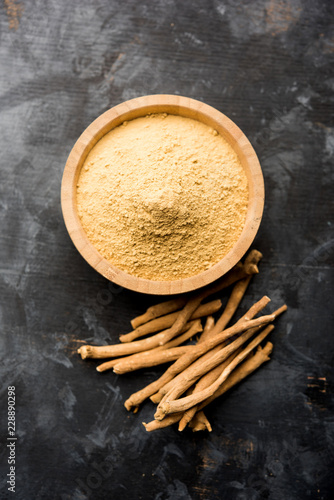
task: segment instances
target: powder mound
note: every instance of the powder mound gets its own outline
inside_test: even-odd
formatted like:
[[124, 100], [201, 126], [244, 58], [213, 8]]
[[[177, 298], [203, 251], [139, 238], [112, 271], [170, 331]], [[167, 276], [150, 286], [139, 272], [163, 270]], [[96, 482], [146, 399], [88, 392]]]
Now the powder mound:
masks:
[[164, 237], [173, 235], [174, 239], [177, 234], [186, 235], [188, 229], [196, 224], [197, 218], [192, 215], [186, 205], [182, 204], [179, 193], [167, 188], [163, 188], [152, 192], [141, 192], [137, 199], [134, 199], [132, 203], [142, 223], [135, 228], [136, 236], [141, 239], [150, 239], [153, 235], [157, 237]]
[[115, 266], [134, 276], [156, 280], [173, 280], [193, 276], [211, 267], [230, 251], [241, 234], [245, 221], [248, 202], [248, 188], [246, 175], [234, 150], [219, 134], [203, 123], [191, 119], [173, 115], [155, 114], [127, 122], [113, 130], [101, 139], [90, 152], [82, 168], [77, 185], [77, 206], [82, 225], [89, 239], [100, 253]]

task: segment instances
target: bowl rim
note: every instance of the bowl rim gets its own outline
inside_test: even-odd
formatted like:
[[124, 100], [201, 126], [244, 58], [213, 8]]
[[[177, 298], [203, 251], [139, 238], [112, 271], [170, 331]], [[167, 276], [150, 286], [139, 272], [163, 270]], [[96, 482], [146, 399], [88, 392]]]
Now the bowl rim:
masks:
[[[61, 204], [63, 216], [68, 233], [78, 251], [87, 262], [97, 271], [109, 280], [121, 286], [138, 292], [159, 295], [169, 295], [187, 292], [198, 289], [218, 279], [230, 270], [244, 255], [252, 243], [258, 230], [262, 217], [264, 205], [264, 182], [261, 167], [257, 156], [250, 142], [238, 126], [229, 118], [221, 112], [209, 105], [197, 100], [183, 96], [166, 94], [154, 94], [131, 99], [115, 106], [104, 112], [89, 125], [80, 136], [74, 145], [68, 157], [63, 174], [61, 188]], [[100, 255], [88, 238], [82, 226], [77, 212], [76, 201], [76, 189], [78, 177], [83, 164], [89, 152], [101, 138], [117, 126], [126, 121], [153, 113], [163, 112], [192, 118], [207, 124], [218, 131], [230, 144], [236, 152], [246, 172], [249, 190], [249, 201], [245, 223], [242, 233], [234, 246], [227, 255], [209, 269], [191, 277], [168, 281], [156, 281], [131, 275], [117, 268]]]

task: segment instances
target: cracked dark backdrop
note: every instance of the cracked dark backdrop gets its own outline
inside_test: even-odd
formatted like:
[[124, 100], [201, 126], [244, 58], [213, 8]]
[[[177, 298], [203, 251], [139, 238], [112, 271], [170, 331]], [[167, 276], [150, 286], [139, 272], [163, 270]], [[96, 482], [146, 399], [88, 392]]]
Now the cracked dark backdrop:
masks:
[[[334, 48], [333, 5], [332, 1], [270, 0], [123, 1], [6, 0], [0, 4], [0, 128], [1, 154], [0, 181], [0, 233], [1, 451], [1, 498], [83, 500], [88, 499], [225, 500], [283, 500], [328, 499], [332, 492], [334, 457], [333, 382], [333, 177], [334, 137], [333, 130]], [[112, 343], [129, 330], [129, 320], [158, 299], [115, 288], [86, 264], [71, 243], [63, 222], [60, 205], [60, 182], [66, 158], [81, 132], [103, 111], [125, 100], [150, 93], [169, 93], [189, 96], [212, 105], [234, 120], [251, 140], [262, 164], [266, 189], [265, 214], [254, 246], [264, 253], [260, 274], [253, 281], [239, 314], [265, 293], [272, 298], [271, 310], [286, 300], [289, 308], [271, 338], [275, 345], [272, 360], [207, 410], [214, 431], [210, 434], [179, 433], [174, 427], [148, 434], [140, 422], [152, 420], [154, 406], [147, 402], [137, 415], [127, 414], [122, 402], [133, 392], [156, 378], [163, 370], [155, 369], [121, 377], [95, 372], [95, 362], [81, 362], [75, 350], [83, 343]], [[16, 494], [8, 493], [5, 476], [8, 472], [6, 443], [7, 387], [15, 384], [17, 401]]]

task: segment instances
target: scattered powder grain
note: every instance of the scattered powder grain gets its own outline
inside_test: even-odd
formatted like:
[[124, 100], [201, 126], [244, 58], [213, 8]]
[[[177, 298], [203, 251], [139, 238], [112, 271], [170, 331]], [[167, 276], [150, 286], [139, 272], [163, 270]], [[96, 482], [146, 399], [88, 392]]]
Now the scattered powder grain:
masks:
[[234, 150], [217, 132], [201, 122], [176, 115], [154, 114], [124, 123], [103, 137], [90, 152], [82, 168], [77, 185], [77, 206], [82, 225], [89, 239], [102, 256], [115, 266], [134, 276], [156, 280], [173, 280], [193, 276], [211, 267], [230, 251], [239, 237], [245, 222], [248, 200], [248, 187], [246, 175]]
[[8, 17], [9, 27], [11, 29], [17, 30], [18, 29], [23, 10], [23, 5], [22, 3], [18, 3], [17, 4], [15, 0], [4, 0], [4, 4], [6, 9], [6, 12]]

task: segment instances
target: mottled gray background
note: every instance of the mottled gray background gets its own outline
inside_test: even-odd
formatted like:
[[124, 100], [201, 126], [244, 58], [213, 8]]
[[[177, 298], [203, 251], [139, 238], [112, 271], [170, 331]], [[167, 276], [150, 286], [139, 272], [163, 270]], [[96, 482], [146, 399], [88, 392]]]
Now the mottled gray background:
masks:
[[[334, 52], [333, 1], [314, 0], [205, 1], [5, 0], [0, 4], [0, 130], [1, 152], [0, 238], [1, 424], [1, 499], [33, 500], [140, 499], [312, 500], [330, 498], [334, 463], [333, 374], [333, 173], [334, 141], [333, 126]], [[151, 93], [173, 93], [199, 99], [221, 110], [238, 124], [253, 143], [262, 165], [266, 184], [266, 208], [255, 246], [265, 253], [260, 275], [253, 281], [240, 312], [266, 293], [272, 298], [271, 310], [286, 301], [290, 307], [271, 337], [275, 345], [272, 361], [207, 410], [213, 433], [179, 433], [175, 427], [147, 434], [140, 422], [152, 420], [154, 406], [147, 402], [136, 416], [126, 412], [122, 404], [130, 394], [158, 376], [160, 369], [119, 377], [111, 373], [97, 374], [94, 361], [81, 362], [75, 350], [82, 343], [115, 343], [119, 334], [129, 332], [129, 320], [158, 299], [115, 288], [88, 266], [71, 243], [63, 222], [60, 205], [60, 182], [66, 158], [79, 135], [101, 112], [127, 99]], [[6, 406], [8, 385], [16, 385], [17, 411], [17, 478], [15, 495], [7, 491]]]

